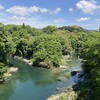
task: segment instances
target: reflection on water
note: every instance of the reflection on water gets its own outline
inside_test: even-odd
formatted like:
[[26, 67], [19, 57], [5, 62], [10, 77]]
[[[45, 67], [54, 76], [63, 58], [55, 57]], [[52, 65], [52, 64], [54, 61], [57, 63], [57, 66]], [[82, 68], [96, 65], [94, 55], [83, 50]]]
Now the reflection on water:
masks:
[[56, 77], [57, 79], [58, 75], [53, 73], [49, 70], [48, 69], [36, 68], [31, 67], [19, 60], [16, 60], [11, 58], [10, 60], [14, 66], [17, 66], [19, 70], [11, 76], [11, 79], [5, 84], [1, 86], [0, 87], [0, 100], [44, 100], [49, 96], [54, 93], [57, 87], [68, 86], [69, 86], [74, 83], [73, 82], [71, 78], [69, 79], [64, 80], [66, 81], [61, 82], [57, 82]]

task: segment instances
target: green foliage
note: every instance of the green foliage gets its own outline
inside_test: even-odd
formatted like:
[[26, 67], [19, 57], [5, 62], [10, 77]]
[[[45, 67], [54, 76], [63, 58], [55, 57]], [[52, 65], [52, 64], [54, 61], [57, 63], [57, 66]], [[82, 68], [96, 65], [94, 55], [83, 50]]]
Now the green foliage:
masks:
[[22, 28], [25, 28], [26, 27], [24, 23], [22, 24]]
[[7, 40], [6, 41], [6, 37], [4, 33], [4, 25], [2, 23], [0, 26], [0, 61], [5, 62], [6, 62], [6, 57], [5, 44]]
[[18, 55], [24, 57], [26, 56], [27, 48], [28, 48], [27, 41], [26, 39], [22, 38], [19, 42], [16, 48], [16, 55]]
[[98, 30], [100, 31], [100, 26]]
[[73, 50], [70, 39], [68, 38], [70, 37], [69, 33], [68, 33], [64, 30], [59, 30], [54, 33], [58, 38], [60, 42], [62, 47], [62, 51], [63, 55], [71, 55], [73, 52]]
[[15, 54], [16, 50], [16, 45], [12, 38], [13, 37], [9, 34], [6, 38], [7, 40], [5, 44], [5, 48], [7, 55], [11, 55]]
[[7, 73], [7, 66], [3, 63], [0, 62], [0, 83], [4, 81], [4, 77], [3, 75], [6, 71]]
[[[87, 60], [87, 64], [89, 64], [91, 67], [91, 65], [94, 66], [99, 66], [100, 52], [100, 40], [99, 42], [100, 37], [100, 33], [95, 33], [94, 35], [89, 37], [91, 39], [89, 39], [83, 43], [83, 47], [81, 57], [82, 55], [82, 58]], [[91, 42], [91, 40], [92, 40], [92, 41]], [[88, 62], [89, 62], [90, 63], [88, 63]]]
[[[87, 42], [86, 40], [83, 44], [82, 52], [81, 53], [81, 57], [86, 60], [86, 61], [83, 66], [83, 67], [85, 71], [86, 77], [87, 75], [87, 80], [85, 84], [84, 86], [83, 84], [81, 91], [79, 95], [79, 99], [77, 100], [82, 100], [80, 99], [87, 100], [91, 100], [89, 99], [94, 100], [99, 100], [100, 98], [100, 91], [99, 93], [100, 89], [100, 33], [98, 32], [93, 32], [96, 34], [93, 34], [89, 33], [88, 35]], [[85, 90], [85, 94], [84, 92]]]
[[62, 29], [67, 30], [70, 32], [77, 32], [75, 33], [84, 31], [84, 29], [79, 26], [73, 25], [75, 26], [64, 26], [59, 28], [60, 30], [64, 30]]
[[[100, 51], [100, 32], [98, 31], [93, 31], [85, 30], [78, 26], [70, 26], [58, 28], [55, 26], [48, 26], [42, 29], [33, 28], [28, 25], [22, 24], [24, 25], [5, 25], [1, 23], [0, 24], [0, 79], [3, 79], [3, 74], [7, 71], [7, 67], [9, 66], [6, 66], [7, 62], [7, 57], [10, 56], [15, 56], [15, 55], [23, 57], [23, 58], [32, 59], [35, 66], [41, 66], [47, 68], [51, 68], [52, 66], [59, 67], [61, 59], [62, 59], [62, 55], [71, 55], [75, 53], [77, 53], [86, 61], [83, 66], [83, 68], [84, 68], [87, 80], [85, 84], [86, 85], [82, 85], [83, 88], [81, 90], [79, 94], [79, 100], [90, 100], [90, 98], [92, 98], [91, 100], [99, 100], [100, 96]], [[70, 74], [67, 73], [64, 74], [67, 78]]]
[[44, 28], [43, 27], [43, 32], [49, 34], [54, 34], [52, 33], [58, 30], [59, 29], [55, 26], [48, 26]]
[[48, 62], [49, 63], [49, 67], [53, 66], [57, 66], [55, 67], [59, 66], [59, 62], [60, 62], [62, 55], [62, 51], [61, 53], [62, 48], [60, 43], [58, 39], [53, 35], [43, 35], [38, 37], [37, 37], [34, 43], [33, 52], [34, 50], [33, 57], [33, 61], [36, 65], [37, 62], [38, 66], [40, 62], [46, 62], [44, 63]]

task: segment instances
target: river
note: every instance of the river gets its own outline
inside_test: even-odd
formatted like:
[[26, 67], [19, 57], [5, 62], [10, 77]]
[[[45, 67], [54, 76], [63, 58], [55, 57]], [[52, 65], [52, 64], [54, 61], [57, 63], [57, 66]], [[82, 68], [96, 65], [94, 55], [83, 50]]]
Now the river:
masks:
[[[74, 85], [77, 81], [77, 77], [71, 77], [67, 79], [65, 79], [61, 82], [57, 81], [57, 77], [61, 76], [59, 75], [61, 74], [54, 73], [50, 70], [41, 68], [32, 67], [21, 61], [16, 59], [12, 59], [11, 57], [10, 61], [13, 65], [18, 67], [18, 72], [14, 73], [7, 82], [6, 84], [0, 86], [0, 100], [45, 100], [51, 95], [55, 93], [57, 88], [68, 87]], [[81, 64], [79, 60], [75, 60], [71, 63], [70, 64], [71, 68], [67, 71], [70, 71], [74, 69], [79, 69], [80, 71], [81, 67]]]

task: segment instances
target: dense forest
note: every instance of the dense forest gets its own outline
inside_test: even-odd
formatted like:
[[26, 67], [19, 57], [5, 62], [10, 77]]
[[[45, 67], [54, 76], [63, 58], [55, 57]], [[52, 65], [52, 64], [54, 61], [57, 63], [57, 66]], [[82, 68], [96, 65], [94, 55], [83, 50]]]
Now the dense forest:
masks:
[[62, 27], [50, 26], [45, 27], [42, 29], [38, 29], [30, 26], [23, 23], [23, 25], [11, 25], [13, 24], [5, 25], [1, 23], [0, 24], [0, 83], [3, 79], [4, 82], [4, 74], [7, 70], [7, 69], [10, 65], [8, 58], [8, 57], [12, 56], [13, 57], [17, 56], [28, 59], [32, 61], [34, 66], [35, 65], [41, 67], [50, 68], [55, 67], [59, 67], [62, 59], [63, 54], [64, 55], [77, 56], [83, 58], [81, 59], [85, 60], [84, 64], [82, 66], [85, 72], [85, 82], [81, 84], [79, 84], [81, 88], [79, 92], [78, 90], [78, 100], [100, 100], [100, 54], [100, 31], [87, 30], [82, 28], [78, 26], [66, 26]]

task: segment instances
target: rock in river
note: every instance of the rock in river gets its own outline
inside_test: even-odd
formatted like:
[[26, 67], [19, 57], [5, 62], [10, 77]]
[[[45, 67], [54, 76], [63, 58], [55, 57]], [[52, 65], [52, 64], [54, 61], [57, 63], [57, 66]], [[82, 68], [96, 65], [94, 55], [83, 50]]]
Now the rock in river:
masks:
[[72, 77], [73, 76], [80, 72], [79, 70], [75, 70], [71, 72]]

